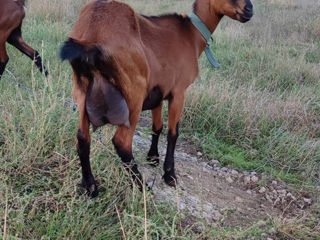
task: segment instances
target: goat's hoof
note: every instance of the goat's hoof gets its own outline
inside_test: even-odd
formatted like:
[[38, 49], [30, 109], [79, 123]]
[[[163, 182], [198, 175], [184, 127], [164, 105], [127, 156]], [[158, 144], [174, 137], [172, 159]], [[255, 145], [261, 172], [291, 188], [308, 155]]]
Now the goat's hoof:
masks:
[[157, 167], [159, 165], [160, 159], [159, 161], [159, 156], [148, 156], [147, 159], [149, 165], [153, 167]]
[[85, 194], [86, 194], [92, 198], [93, 198], [97, 197], [99, 192], [96, 184], [94, 180], [85, 181], [83, 178], [81, 184], [80, 182], [80, 187], [81, 187], [85, 190]]
[[163, 174], [163, 178], [165, 182], [165, 183], [171, 187], [176, 187], [177, 183], [177, 179], [175, 175], [175, 173], [165, 172], [164, 176]]

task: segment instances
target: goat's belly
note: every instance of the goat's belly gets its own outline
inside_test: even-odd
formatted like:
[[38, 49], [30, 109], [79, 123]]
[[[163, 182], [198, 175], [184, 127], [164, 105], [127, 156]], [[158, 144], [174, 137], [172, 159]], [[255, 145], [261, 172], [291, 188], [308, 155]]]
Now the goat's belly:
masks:
[[143, 103], [143, 106], [142, 110], [144, 111], [146, 110], [150, 110], [154, 109], [159, 106], [163, 99], [163, 95], [159, 87], [154, 87], [148, 94]]
[[92, 81], [89, 86], [86, 98], [86, 109], [89, 119], [89, 120], [94, 127], [100, 127], [108, 123], [115, 125], [125, 125], [130, 128], [129, 115], [129, 110], [126, 102], [120, 91], [115, 88], [112, 84], [105, 80], [98, 81], [100, 82]]

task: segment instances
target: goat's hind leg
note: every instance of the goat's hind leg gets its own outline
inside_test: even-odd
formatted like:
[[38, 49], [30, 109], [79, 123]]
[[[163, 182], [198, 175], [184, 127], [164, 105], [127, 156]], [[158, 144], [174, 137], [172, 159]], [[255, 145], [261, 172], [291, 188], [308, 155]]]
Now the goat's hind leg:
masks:
[[35, 61], [36, 66], [37, 66], [41, 73], [45, 72], [44, 73], [46, 77], [48, 74], [48, 72], [43, 64], [42, 60], [38, 52], [36, 51], [26, 43], [22, 37], [21, 29], [21, 25], [12, 31], [8, 38], [7, 42], [15, 47], [30, 58]]
[[142, 185], [143, 183], [141, 173], [139, 172], [137, 164], [133, 162], [134, 158], [133, 159], [132, 146], [132, 141], [134, 133], [140, 114], [140, 112], [139, 112], [132, 114], [131, 112], [130, 121], [130, 129], [126, 126], [122, 125], [118, 126], [118, 127], [114, 136], [112, 140], [113, 143], [117, 153], [121, 159], [126, 169], [130, 172], [132, 177], [138, 185], [140, 190], [142, 190]]
[[1, 77], [9, 60], [9, 58], [6, 51], [5, 42], [0, 42], [0, 80], [1, 78]]
[[82, 95], [78, 95], [78, 104], [80, 116], [79, 123], [79, 127], [77, 135], [77, 152], [80, 159], [81, 166], [82, 170], [82, 176], [81, 187], [83, 187], [91, 197], [95, 197], [98, 195], [98, 191], [94, 177], [91, 170], [90, 160], [89, 155], [90, 157], [90, 146], [91, 140], [89, 131], [90, 125], [86, 111], [85, 106], [85, 94], [80, 94]]
[[152, 119], [153, 123], [152, 128], [153, 132], [152, 136], [152, 140], [150, 150], [149, 149], [147, 160], [148, 160], [150, 165], [153, 166], [157, 166], [159, 163], [159, 157], [158, 146], [159, 138], [163, 128], [162, 115], [162, 101], [159, 106], [156, 108], [152, 110]]

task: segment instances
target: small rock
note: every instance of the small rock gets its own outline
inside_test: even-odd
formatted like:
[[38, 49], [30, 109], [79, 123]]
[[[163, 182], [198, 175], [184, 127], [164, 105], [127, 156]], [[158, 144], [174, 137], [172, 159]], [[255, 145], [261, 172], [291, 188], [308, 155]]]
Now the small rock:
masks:
[[203, 167], [203, 171], [209, 173], [210, 173], [210, 171], [207, 167]]
[[261, 227], [266, 225], [267, 224], [266, 221], [261, 220], [257, 220], [259, 221], [255, 224], [259, 227]]
[[244, 183], [246, 186], [249, 182], [250, 184], [250, 176], [245, 176], [244, 179]]
[[272, 183], [272, 185], [277, 185], [279, 183], [277, 181], [273, 180]]
[[212, 165], [217, 166], [221, 165], [219, 164], [221, 163], [217, 160], [212, 160], [210, 161]]
[[273, 203], [272, 197], [270, 195], [266, 194], [266, 196], [265, 196], [267, 200], [271, 203]]
[[251, 179], [252, 182], [257, 183], [259, 179], [257, 176], [252, 176]]
[[197, 162], [197, 158], [192, 156], [190, 156], [189, 159], [191, 162]]
[[214, 167], [214, 168], [216, 171], [220, 171], [222, 169], [219, 167]]
[[192, 180], [194, 180], [194, 179], [191, 175], [187, 175], [188, 178]]
[[277, 191], [281, 197], [287, 196], [285, 195], [287, 194], [286, 190], [277, 190]]
[[[270, 228], [268, 232], [271, 234], [276, 234], [277, 232], [276, 228]], [[269, 240], [274, 240], [270, 238]]]
[[202, 156], [203, 154], [201, 152], [197, 152], [197, 156]]
[[247, 190], [246, 192], [251, 195], [252, 193], [252, 191], [251, 190]]
[[273, 240], [273, 239], [268, 237], [267, 240]]
[[221, 168], [222, 171], [227, 172], [229, 170], [225, 167]]
[[266, 192], [266, 188], [265, 187], [261, 187], [259, 190], [259, 193], [265, 193]]
[[289, 191], [287, 194], [287, 197], [291, 198], [292, 200], [296, 200], [296, 199]]
[[231, 173], [233, 175], [238, 175], [238, 171], [234, 170], [232, 170]]
[[278, 197], [274, 202], [273, 204], [276, 205], [279, 201], [280, 203], [280, 198]]
[[254, 171], [253, 170], [250, 174], [251, 176], [256, 175], [256, 172]]
[[235, 199], [237, 202], [243, 202], [243, 199], [237, 196]]
[[207, 163], [205, 162], [200, 162], [199, 166], [200, 165], [204, 167], [207, 167]]
[[311, 199], [307, 198], [303, 198], [304, 202], [305, 202], [310, 205], [311, 205], [312, 201]]
[[183, 210], [184, 209], [186, 208], [186, 205], [182, 202], [180, 202], [179, 208]]
[[213, 210], [211, 215], [214, 220], [217, 221], [221, 220], [223, 217], [223, 216], [219, 211], [215, 210]]
[[229, 175], [226, 179], [227, 182], [229, 183], [233, 183], [233, 180]]

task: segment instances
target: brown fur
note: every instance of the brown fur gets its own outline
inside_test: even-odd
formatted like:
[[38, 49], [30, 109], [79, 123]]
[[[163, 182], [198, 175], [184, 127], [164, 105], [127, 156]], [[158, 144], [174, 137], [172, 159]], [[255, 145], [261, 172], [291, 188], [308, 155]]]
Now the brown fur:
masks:
[[9, 59], [6, 49], [6, 42], [7, 42], [14, 46], [33, 60], [35, 60], [35, 62], [40, 71], [45, 71], [46, 76], [47, 74], [42, 64], [42, 61], [38, 53], [25, 42], [22, 37], [21, 32], [21, 28], [22, 22], [25, 16], [24, 5], [25, 0], [12, 1], [14, 0], [0, 0], [0, 79], [2, 74]]
[[[156, 99], [161, 96], [160, 102], [152, 110], [154, 131], [162, 130], [162, 100], [169, 99], [169, 109], [168, 126], [169, 130], [168, 141], [172, 143], [173, 149], [168, 149], [164, 171], [169, 174], [172, 180], [165, 179], [169, 185], [175, 185], [171, 181], [175, 180], [173, 160], [174, 145], [178, 134], [178, 123], [182, 113], [185, 99], [185, 92], [189, 85], [192, 84], [198, 74], [198, 58], [206, 46], [206, 42], [187, 16], [177, 14], [155, 17], [147, 17], [137, 14], [129, 5], [119, 2], [98, 0], [90, 3], [85, 6], [70, 35], [71, 39], [85, 47], [87, 50], [98, 46], [102, 53], [102, 61], [113, 63], [111, 68], [105, 68], [105, 76], [113, 73], [115, 77], [106, 77], [104, 81], [109, 81], [120, 91], [127, 103], [130, 115], [129, 119], [130, 123], [130, 128], [123, 125], [119, 125], [113, 140], [117, 149], [120, 145], [122, 151], [132, 153], [132, 139], [145, 99]], [[195, 13], [202, 19], [212, 33], [224, 15], [242, 21], [241, 14], [245, 13], [244, 8], [247, 4], [251, 4], [249, 0], [197, 0], [194, 6]], [[87, 92], [87, 87], [90, 81], [95, 81], [100, 77], [93, 71], [91, 77], [80, 77], [75, 73], [74, 86], [74, 96], [80, 108], [80, 120], [79, 127], [90, 142], [88, 124], [89, 124], [84, 105]], [[152, 89], [159, 89], [162, 95], [150, 96]], [[100, 68], [97, 64], [91, 64], [94, 69]], [[153, 93], [158, 94], [159, 90]]]

